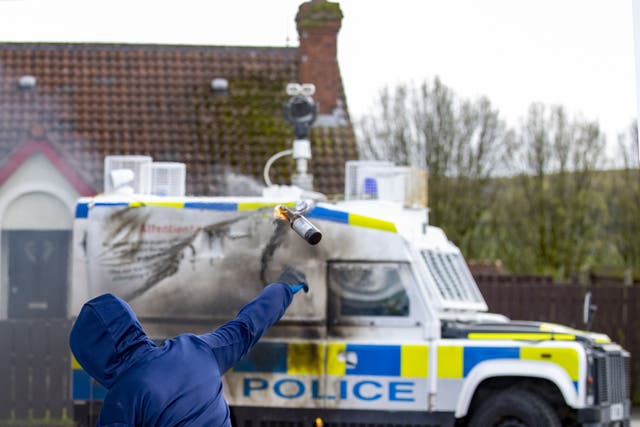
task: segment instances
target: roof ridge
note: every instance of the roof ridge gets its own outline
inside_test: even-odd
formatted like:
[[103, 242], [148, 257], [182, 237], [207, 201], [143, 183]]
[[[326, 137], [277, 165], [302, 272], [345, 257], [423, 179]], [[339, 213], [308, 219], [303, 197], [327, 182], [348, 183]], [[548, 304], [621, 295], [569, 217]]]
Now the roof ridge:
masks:
[[147, 50], [152, 49], [165, 51], [170, 50], [177, 50], [181, 51], [188, 50], [198, 51], [199, 50], [232, 52], [258, 50], [280, 52], [296, 52], [299, 47], [271, 46], [251, 46], [229, 45], [201, 45], [195, 44], [129, 43], [107, 42], [103, 43], [99, 42], [0, 42], [0, 47], [5, 47], [19, 49], [28, 49], [39, 48], [43, 50], [65, 48], [69, 47], [78, 50], [138, 50], [142, 49]]

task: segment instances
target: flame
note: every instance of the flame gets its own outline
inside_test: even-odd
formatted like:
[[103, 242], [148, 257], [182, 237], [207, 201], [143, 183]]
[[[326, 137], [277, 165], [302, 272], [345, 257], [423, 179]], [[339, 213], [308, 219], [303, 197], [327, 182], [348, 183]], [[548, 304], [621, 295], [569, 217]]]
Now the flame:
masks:
[[285, 206], [281, 205], [277, 205], [274, 209], [274, 218], [287, 221], [289, 220], [289, 212], [287, 208]]

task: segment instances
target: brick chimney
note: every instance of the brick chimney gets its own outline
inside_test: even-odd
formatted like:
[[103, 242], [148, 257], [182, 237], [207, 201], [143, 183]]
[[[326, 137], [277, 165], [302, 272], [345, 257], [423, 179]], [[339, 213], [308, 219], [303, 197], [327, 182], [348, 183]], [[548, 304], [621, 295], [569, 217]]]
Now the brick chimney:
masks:
[[340, 29], [343, 16], [339, 4], [323, 0], [311, 0], [301, 5], [296, 16], [297, 29], [299, 36], [299, 83], [313, 83], [316, 87], [314, 98], [319, 105], [319, 114], [331, 114], [337, 106], [340, 95], [340, 76], [337, 59], [337, 35]]

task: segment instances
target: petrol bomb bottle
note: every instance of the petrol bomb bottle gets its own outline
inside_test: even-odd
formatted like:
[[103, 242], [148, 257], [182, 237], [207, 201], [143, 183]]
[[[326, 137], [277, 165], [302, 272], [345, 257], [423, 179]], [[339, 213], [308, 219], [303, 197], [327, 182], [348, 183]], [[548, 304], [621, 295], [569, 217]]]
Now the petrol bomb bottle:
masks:
[[321, 240], [322, 236], [321, 232], [306, 218], [301, 214], [307, 210], [308, 210], [307, 205], [303, 203], [296, 210], [292, 210], [283, 205], [279, 205], [274, 208], [274, 216], [279, 219], [288, 221], [291, 227], [294, 231], [311, 245], [316, 245]]

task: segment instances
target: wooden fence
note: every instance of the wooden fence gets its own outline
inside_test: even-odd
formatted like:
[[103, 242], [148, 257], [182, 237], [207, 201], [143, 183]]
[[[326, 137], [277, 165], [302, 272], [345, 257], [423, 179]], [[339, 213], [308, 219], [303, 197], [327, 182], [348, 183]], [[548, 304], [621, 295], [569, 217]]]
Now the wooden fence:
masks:
[[14, 425], [45, 426], [54, 425], [58, 426], [71, 424], [72, 410], [70, 375], [71, 376], [70, 354], [67, 343], [67, 337], [71, 326], [68, 320], [2, 320], [0, 326], [0, 425]]
[[[66, 320], [0, 320], [0, 427], [6, 424], [15, 426], [17, 420], [26, 420], [30, 426], [70, 425], [73, 408], [70, 389], [71, 374], [70, 355], [67, 343], [70, 322]], [[587, 286], [571, 283], [555, 283], [548, 278], [517, 276], [475, 276], [491, 311], [504, 314], [515, 320], [532, 320], [558, 323], [577, 328], [583, 328], [582, 319], [583, 301], [586, 291], [592, 291], [593, 302], [598, 307], [593, 325], [593, 330], [606, 333], [632, 353], [632, 397], [635, 404], [640, 404], [640, 297], [640, 285], [628, 286], [615, 283], [607, 283]]]
[[503, 314], [514, 320], [531, 320], [558, 323], [584, 330], [582, 319], [584, 297], [587, 291], [592, 291], [592, 303], [597, 306], [592, 330], [605, 333], [631, 353], [632, 357], [631, 378], [633, 404], [640, 404], [640, 284], [630, 286], [609, 281], [588, 285], [574, 283], [554, 282], [550, 278], [530, 276], [489, 276], [477, 275], [476, 279], [491, 311]]

